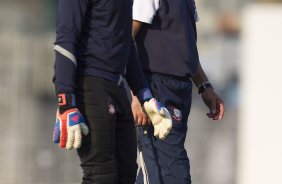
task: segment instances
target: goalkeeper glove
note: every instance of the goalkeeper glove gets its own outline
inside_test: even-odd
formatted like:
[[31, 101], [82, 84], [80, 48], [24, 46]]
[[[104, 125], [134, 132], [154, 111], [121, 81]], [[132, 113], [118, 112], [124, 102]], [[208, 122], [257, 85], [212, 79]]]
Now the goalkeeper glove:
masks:
[[81, 147], [82, 138], [82, 134], [87, 135], [89, 132], [89, 130], [85, 123], [84, 118], [76, 107], [75, 99], [75, 95], [73, 94], [59, 94], [58, 97], [58, 103], [59, 107], [57, 111], [55, 127], [54, 126], [53, 137], [53, 141], [55, 144], [59, 144], [60, 147], [68, 149], [77, 148]]
[[172, 119], [170, 114], [166, 108], [159, 102], [154, 98], [149, 99], [151, 100], [145, 102], [143, 106], [143, 108], [149, 117], [154, 127], [154, 136], [158, 137], [160, 139], [165, 139], [165, 138], [169, 133], [172, 127]]

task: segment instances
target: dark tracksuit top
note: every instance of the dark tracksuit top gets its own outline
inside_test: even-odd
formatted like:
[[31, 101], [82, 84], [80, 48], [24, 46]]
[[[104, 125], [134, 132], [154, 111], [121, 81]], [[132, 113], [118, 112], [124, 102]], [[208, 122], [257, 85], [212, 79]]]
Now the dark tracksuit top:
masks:
[[57, 0], [58, 4], [57, 19], [57, 33], [54, 50], [56, 50], [55, 71], [55, 85], [57, 93], [75, 93], [75, 77], [78, 75], [87, 75], [105, 78], [114, 82], [118, 82], [121, 80], [120, 76], [124, 76], [132, 90], [135, 94], [146, 89], [147, 85], [144, 79], [141, 67], [137, 59], [134, 44], [131, 37], [132, 15], [132, 0]]
[[160, 0], [159, 6], [153, 19], [151, 24], [145, 24], [144, 23], [136, 37], [136, 41], [141, 62], [144, 70], [150, 72], [163, 74], [183, 78], [193, 76], [197, 71], [199, 60], [198, 52], [196, 44], [197, 40], [196, 27], [195, 22], [197, 18], [197, 14], [194, 2], [193, 0]]

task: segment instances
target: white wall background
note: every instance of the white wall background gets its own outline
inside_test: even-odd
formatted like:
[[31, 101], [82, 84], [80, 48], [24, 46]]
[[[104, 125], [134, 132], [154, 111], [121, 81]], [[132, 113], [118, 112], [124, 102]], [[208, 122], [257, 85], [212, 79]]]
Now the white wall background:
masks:
[[258, 5], [253, 5], [246, 7], [243, 14], [242, 37], [242, 58], [240, 67], [241, 89], [240, 103], [239, 133], [238, 137], [239, 147], [238, 146], [239, 153], [238, 166], [237, 170], [238, 174], [237, 184], [282, 184], [282, 121], [281, 117], [282, 113], [282, 24], [282, 6], [277, 4], [269, 5], [262, 4]]

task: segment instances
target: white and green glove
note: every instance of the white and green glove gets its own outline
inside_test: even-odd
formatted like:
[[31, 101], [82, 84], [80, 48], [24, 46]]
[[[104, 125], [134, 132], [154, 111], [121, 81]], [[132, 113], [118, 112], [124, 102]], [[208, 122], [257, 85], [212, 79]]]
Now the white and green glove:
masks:
[[152, 98], [148, 101], [145, 101], [143, 105], [143, 108], [149, 117], [154, 127], [154, 136], [158, 137], [158, 138], [163, 140], [169, 133], [172, 127], [172, 119], [170, 114], [168, 110], [159, 102], [154, 98]]

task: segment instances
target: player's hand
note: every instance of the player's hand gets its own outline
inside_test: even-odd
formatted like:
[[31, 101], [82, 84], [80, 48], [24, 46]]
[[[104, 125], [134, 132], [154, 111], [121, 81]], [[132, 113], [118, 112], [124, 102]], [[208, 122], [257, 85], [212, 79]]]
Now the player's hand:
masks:
[[209, 109], [211, 111], [206, 115], [210, 118], [214, 120], [222, 120], [224, 115], [224, 103], [222, 99], [216, 94], [212, 88], [206, 88], [201, 95], [204, 102]]
[[165, 139], [165, 138], [169, 133], [172, 127], [172, 119], [170, 114], [168, 110], [159, 102], [154, 98], [149, 99], [151, 100], [145, 102], [143, 106], [143, 107], [145, 111], [148, 115], [154, 127], [154, 136], [158, 137], [160, 139]]
[[66, 111], [64, 113], [60, 114], [58, 109], [57, 114], [56, 121], [53, 133], [53, 139], [54, 143], [59, 144], [60, 147], [63, 148], [69, 149], [76, 148], [76, 149], [80, 147], [81, 146], [82, 138], [82, 134], [87, 135], [89, 132], [89, 130], [85, 123], [83, 118], [78, 109], [74, 108]]
[[146, 114], [144, 113], [141, 105], [137, 97], [132, 95], [132, 98], [131, 107], [134, 118], [134, 122], [138, 125], [143, 126], [150, 124], [150, 121]]
[[73, 94], [59, 94], [58, 96], [59, 106], [56, 117], [55, 128], [54, 126], [53, 137], [53, 141], [56, 145], [57, 143], [62, 148], [70, 149], [74, 148], [78, 149], [81, 145], [82, 139], [82, 134], [86, 135], [90, 132], [85, 122], [83, 117], [77, 108], [75, 108], [75, 98]]

